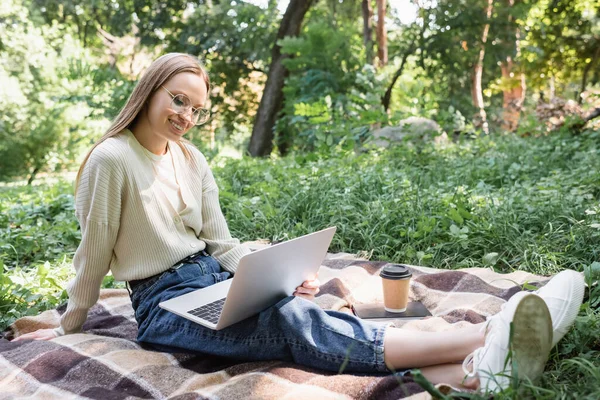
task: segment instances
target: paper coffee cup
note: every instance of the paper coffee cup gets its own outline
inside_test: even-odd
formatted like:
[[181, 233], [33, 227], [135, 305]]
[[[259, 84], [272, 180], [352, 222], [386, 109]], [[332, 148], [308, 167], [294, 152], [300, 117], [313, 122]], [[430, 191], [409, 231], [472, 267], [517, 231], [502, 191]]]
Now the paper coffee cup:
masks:
[[380, 273], [382, 280], [384, 299], [384, 309], [389, 312], [398, 313], [406, 311], [409, 296], [410, 280], [412, 274], [406, 266], [401, 264], [387, 264]]

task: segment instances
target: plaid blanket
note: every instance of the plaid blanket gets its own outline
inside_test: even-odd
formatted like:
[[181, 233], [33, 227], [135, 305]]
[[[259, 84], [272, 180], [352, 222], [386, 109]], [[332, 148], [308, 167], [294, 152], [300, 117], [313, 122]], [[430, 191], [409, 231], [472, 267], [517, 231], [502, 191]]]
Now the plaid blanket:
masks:
[[[83, 398], [104, 399], [162, 398], [177, 399], [228, 399], [232, 398], [289, 399], [302, 398], [337, 399], [423, 399], [431, 397], [409, 376], [371, 375], [346, 373], [334, 374], [281, 361], [259, 362], [243, 362], [219, 357], [155, 352], [143, 349], [135, 340], [137, 328], [127, 291], [123, 289], [102, 289], [99, 302], [91, 309], [82, 333], [64, 336], [50, 341], [9, 342], [11, 338], [40, 328], [57, 327], [64, 307], [45, 312], [38, 316], [19, 319], [4, 334], [5, 338], [0, 339], [0, 399], [18, 398], [61, 399]], [[423, 302], [433, 316], [424, 320], [396, 321], [396, 325], [407, 329], [432, 331], [456, 329], [467, 324], [477, 323], [498, 312], [502, 304], [526, 283], [537, 285], [546, 278], [519, 271], [502, 275], [487, 269], [442, 270], [412, 266], [411, 299]], [[349, 312], [352, 304], [382, 301], [382, 291], [378, 270], [387, 263], [362, 260], [347, 254], [328, 255], [320, 270], [321, 292], [315, 301], [322, 307]], [[452, 389], [444, 385], [437, 386], [444, 391]]]

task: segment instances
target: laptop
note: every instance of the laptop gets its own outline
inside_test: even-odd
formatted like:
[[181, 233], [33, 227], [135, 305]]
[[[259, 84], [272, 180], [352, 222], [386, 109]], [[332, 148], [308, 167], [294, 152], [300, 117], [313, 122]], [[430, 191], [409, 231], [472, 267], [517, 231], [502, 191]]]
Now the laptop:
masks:
[[326, 254], [336, 229], [334, 226], [326, 229], [255, 251], [242, 257], [233, 278], [215, 284], [160, 303], [160, 307], [211, 329], [219, 330], [259, 313], [293, 293], [304, 281], [315, 277]]

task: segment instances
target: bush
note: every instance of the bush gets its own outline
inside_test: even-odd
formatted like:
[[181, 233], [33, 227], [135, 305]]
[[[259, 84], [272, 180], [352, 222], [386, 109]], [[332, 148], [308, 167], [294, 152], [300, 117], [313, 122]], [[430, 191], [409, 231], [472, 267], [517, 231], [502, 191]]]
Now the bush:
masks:
[[362, 66], [357, 55], [362, 51], [362, 43], [356, 39], [352, 25], [316, 22], [309, 23], [301, 37], [287, 38], [280, 41], [282, 53], [293, 56], [283, 61], [290, 73], [284, 88], [285, 104], [282, 112], [283, 116], [278, 119], [276, 129], [280, 153], [286, 154], [290, 149], [307, 152], [316, 150], [326, 154], [338, 145], [351, 148], [364, 140], [372, 124], [387, 122], [387, 116], [381, 104], [381, 97], [385, 89], [374, 68], [370, 65]]
[[108, 124], [106, 117], [112, 117], [128, 96], [132, 87], [131, 83], [123, 80], [118, 73], [102, 65], [70, 33], [69, 29], [55, 24], [51, 26], [36, 26], [29, 18], [28, 9], [17, 0], [10, 0], [0, 8], [0, 26], [4, 32], [0, 40], [0, 132], [0, 182], [28, 176], [30, 183], [40, 171], [58, 171], [75, 167], [79, 154], [99, 137]]

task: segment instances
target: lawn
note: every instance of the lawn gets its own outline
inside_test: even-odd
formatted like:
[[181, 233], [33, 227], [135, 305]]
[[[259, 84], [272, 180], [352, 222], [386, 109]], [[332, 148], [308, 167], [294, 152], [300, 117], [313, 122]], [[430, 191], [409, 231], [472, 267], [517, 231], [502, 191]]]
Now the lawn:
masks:
[[[212, 159], [213, 171], [219, 184], [222, 207], [234, 235], [243, 240], [265, 239], [282, 240], [334, 225], [339, 228], [329, 251], [362, 252], [373, 259], [410, 263], [439, 268], [489, 267], [502, 272], [520, 270], [549, 275], [566, 268], [584, 272], [591, 287], [574, 328], [553, 351], [545, 373], [537, 386], [522, 384], [518, 392], [509, 390], [505, 397], [564, 398], [600, 398], [600, 289], [594, 283], [600, 274], [599, 252], [600, 248], [600, 132], [588, 131], [577, 137], [565, 133], [542, 138], [507, 136], [484, 137], [463, 140], [440, 147], [424, 143], [399, 146], [392, 149], [361, 152], [334, 150], [329, 154], [314, 153], [279, 159]], [[72, 181], [61, 181], [53, 184], [0, 187], [0, 253], [3, 272], [0, 276], [0, 328], [4, 328], [16, 318], [56, 306], [67, 299], [63, 289], [72, 275], [71, 261], [80, 236], [73, 208]], [[107, 276], [104, 286], [121, 286]]]

